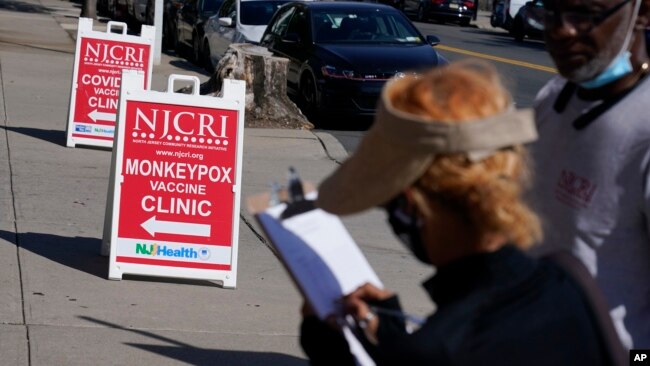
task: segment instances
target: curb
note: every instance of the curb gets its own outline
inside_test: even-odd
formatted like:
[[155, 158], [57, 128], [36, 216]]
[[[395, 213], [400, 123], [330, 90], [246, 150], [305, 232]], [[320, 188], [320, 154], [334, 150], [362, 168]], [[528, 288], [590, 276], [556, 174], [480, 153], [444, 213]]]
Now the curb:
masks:
[[318, 132], [312, 132], [315, 137], [319, 140], [323, 147], [327, 156], [338, 164], [342, 164], [346, 160], [349, 155], [341, 143], [335, 137], [328, 133], [320, 131]]

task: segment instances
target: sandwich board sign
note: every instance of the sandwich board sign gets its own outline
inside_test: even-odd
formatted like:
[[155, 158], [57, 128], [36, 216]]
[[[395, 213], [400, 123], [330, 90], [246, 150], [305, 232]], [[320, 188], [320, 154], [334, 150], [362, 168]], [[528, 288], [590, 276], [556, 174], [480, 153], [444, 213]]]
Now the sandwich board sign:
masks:
[[[222, 281], [224, 287], [235, 288], [236, 284], [245, 98], [245, 81], [224, 79], [223, 97], [198, 96], [200, 80], [193, 76], [170, 75], [166, 92], [148, 91], [143, 88], [144, 73], [126, 69], [122, 75], [115, 143], [113, 150], [103, 245], [110, 251], [109, 279], [119, 280], [125, 274], [198, 279]], [[173, 83], [180, 80], [194, 82], [193, 95], [173, 93]]]
[[[126, 35], [127, 27], [126, 23], [109, 21], [105, 32], [93, 31], [93, 20], [88, 18], [79, 18], [75, 58], [72, 82], [66, 135], [68, 147], [74, 147], [78, 144], [105, 147], [113, 147], [113, 141], [122, 70], [141, 70], [145, 72], [143, 87], [150, 89], [152, 66], [152, 48], [155, 32], [154, 27], [143, 25], [140, 36]], [[118, 31], [121, 27], [121, 33], [112, 33], [113, 28]]]

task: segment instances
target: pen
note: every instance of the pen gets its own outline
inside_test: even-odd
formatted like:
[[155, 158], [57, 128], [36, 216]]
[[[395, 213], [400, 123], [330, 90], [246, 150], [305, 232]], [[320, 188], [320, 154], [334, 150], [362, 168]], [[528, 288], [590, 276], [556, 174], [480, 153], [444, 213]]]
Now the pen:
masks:
[[369, 310], [377, 314], [381, 314], [385, 315], [398, 317], [417, 325], [424, 325], [426, 321], [425, 318], [409, 314], [403, 312], [398, 310], [387, 309], [374, 306], [369, 306]]

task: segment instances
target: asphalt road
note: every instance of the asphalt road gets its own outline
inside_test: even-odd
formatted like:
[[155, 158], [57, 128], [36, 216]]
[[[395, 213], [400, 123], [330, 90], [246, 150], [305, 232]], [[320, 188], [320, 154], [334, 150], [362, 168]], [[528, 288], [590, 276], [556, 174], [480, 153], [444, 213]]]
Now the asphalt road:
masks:
[[[518, 107], [532, 107], [535, 96], [539, 90], [555, 73], [551, 59], [546, 52], [542, 41], [527, 39], [523, 42], [515, 42], [505, 31], [463, 27], [453, 24], [441, 24], [413, 22], [424, 35], [432, 34], [440, 38], [441, 42], [436, 48], [444, 57], [451, 61], [472, 57], [483, 59], [495, 65], [507, 87], [511, 92]], [[341, 131], [330, 131], [344, 146], [349, 151], [354, 151], [365, 131], [355, 131], [353, 127], [347, 129], [344, 125]]]
[[433, 34], [441, 39], [441, 44], [436, 48], [440, 53], [451, 61], [469, 57], [483, 58], [495, 65], [504, 79], [518, 106], [523, 107], [531, 107], [537, 92], [554, 74], [554, 68], [551, 60], [546, 52], [542, 41], [527, 39], [523, 42], [517, 42], [505, 32], [498, 30], [492, 30], [464, 27], [452, 24], [441, 24], [419, 23], [414, 23], [424, 35]]

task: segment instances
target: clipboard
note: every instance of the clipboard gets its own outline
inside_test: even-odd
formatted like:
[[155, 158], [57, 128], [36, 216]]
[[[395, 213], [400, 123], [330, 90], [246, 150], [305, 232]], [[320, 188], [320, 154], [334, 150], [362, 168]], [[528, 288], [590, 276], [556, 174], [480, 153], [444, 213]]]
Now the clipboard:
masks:
[[306, 200], [287, 204], [288, 195], [286, 190], [279, 192], [279, 196], [284, 202], [269, 207], [268, 202], [271, 195], [267, 193], [250, 197], [247, 201], [249, 210], [255, 218], [279, 259], [306, 301], [310, 304], [319, 319], [324, 320], [330, 315], [343, 316], [343, 309], [337, 300], [352, 292], [365, 283], [370, 283], [380, 288], [384, 287], [377, 275], [339, 218], [316, 207], [313, 202], [317, 194], [311, 185], [303, 184]]

